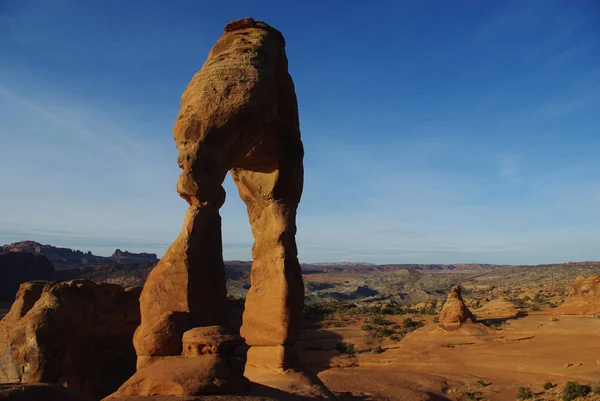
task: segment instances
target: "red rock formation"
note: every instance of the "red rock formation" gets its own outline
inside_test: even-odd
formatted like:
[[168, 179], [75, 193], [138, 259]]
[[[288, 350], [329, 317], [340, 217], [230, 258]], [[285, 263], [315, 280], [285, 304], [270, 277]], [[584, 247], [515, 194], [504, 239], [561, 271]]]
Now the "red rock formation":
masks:
[[572, 314], [576, 315], [583, 314], [600, 314], [600, 275], [594, 274], [587, 278], [582, 276], [578, 277], [572, 282], [569, 294], [564, 303], [555, 309], [555, 313], [562, 314]]
[[466, 306], [462, 298], [460, 285], [455, 285], [450, 291], [448, 295], [447, 300], [442, 309], [440, 316], [440, 322], [439, 324], [442, 329], [449, 331], [460, 329], [465, 323], [474, 323], [476, 319]]
[[10, 311], [0, 322], [0, 383], [54, 383], [88, 392], [97, 397], [102, 397], [112, 392], [135, 371], [135, 353], [130, 339], [139, 321], [139, 288], [127, 290], [112, 284], [98, 284], [89, 281], [77, 280], [63, 283], [31, 282], [22, 284]]
[[[303, 148], [300, 136], [296, 97], [293, 83], [287, 69], [284, 39], [280, 32], [262, 22], [248, 18], [228, 23], [223, 35], [212, 48], [202, 69], [195, 74], [182, 96], [180, 112], [174, 127], [174, 136], [179, 155], [178, 162], [182, 170], [176, 190], [189, 204], [182, 230], [148, 278], [141, 294], [141, 324], [133, 338], [138, 357], [138, 373], [119, 390], [119, 394], [145, 394], [149, 387], [156, 394], [192, 395], [206, 393], [225, 393], [239, 391], [241, 374], [229, 360], [227, 346], [214, 354], [187, 355], [185, 340], [193, 337], [189, 330], [209, 326], [227, 327], [228, 323], [226, 280], [222, 252], [220, 208], [226, 199], [222, 183], [227, 173], [231, 172], [241, 197], [246, 204], [254, 238], [251, 286], [247, 297], [241, 334], [251, 347], [247, 362], [282, 371], [290, 367], [293, 355], [291, 347], [299, 329], [303, 311], [304, 289], [295, 240], [295, 217], [303, 186]], [[186, 371], [192, 378], [195, 368], [198, 381], [192, 382], [164, 373]], [[216, 377], [207, 371], [221, 372]]]

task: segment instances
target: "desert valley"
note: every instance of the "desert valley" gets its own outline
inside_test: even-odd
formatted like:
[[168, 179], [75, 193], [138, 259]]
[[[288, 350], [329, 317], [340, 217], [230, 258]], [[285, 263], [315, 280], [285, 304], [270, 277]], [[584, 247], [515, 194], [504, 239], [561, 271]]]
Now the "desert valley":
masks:
[[[569, 381], [590, 387], [586, 399], [594, 399], [594, 392], [599, 390], [600, 362], [598, 358], [600, 343], [600, 262], [575, 263], [535, 266], [453, 265], [380, 265], [347, 263], [307, 264], [302, 266], [306, 297], [305, 316], [300, 335], [295, 346], [302, 361], [339, 399], [390, 400], [512, 400], [521, 399], [544, 400], [563, 400], [562, 392]], [[30, 279], [61, 280], [86, 280], [139, 288], [157, 261], [155, 255], [141, 255], [118, 251], [110, 258], [29, 242], [22, 242], [4, 246], [0, 261], [13, 257], [38, 256]], [[225, 261], [233, 327], [240, 327], [244, 296], [248, 288], [251, 262]], [[5, 289], [2, 294], [6, 314], [21, 279], [15, 276], [11, 289]], [[1, 262], [3, 278], [15, 275], [14, 267]], [[460, 299], [452, 290], [457, 284], [463, 290]], [[54, 276], [42, 270], [49, 263], [53, 266]], [[461, 309], [461, 298], [472, 320]], [[10, 322], [0, 324], [6, 330]], [[6, 366], [0, 366], [0, 372], [6, 372]]]

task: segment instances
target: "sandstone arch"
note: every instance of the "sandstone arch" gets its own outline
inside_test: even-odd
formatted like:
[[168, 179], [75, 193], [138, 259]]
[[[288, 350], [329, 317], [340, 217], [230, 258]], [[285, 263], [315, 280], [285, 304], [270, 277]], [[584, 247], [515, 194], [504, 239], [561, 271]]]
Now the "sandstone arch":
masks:
[[241, 332], [250, 348], [247, 363], [282, 370], [289, 368], [291, 352], [288, 346], [292, 344], [300, 325], [304, 299], [304, 289], [295, 240], [296, 226], [296, 210], [301, 197], [303, 184], [303, 148], [300, 135], [296, 96], [292, 80], [288, 72], [284, 38], [278, 31], [264, 23], [249, 18], [228, 23], [223, 35], [212, 48], [204, 65], [193, 77], [182, 96], [180, 111], [174, 127], [174, 136], [178, 151], [178, 162], [182, 171], [177, 184], [177, 191], [189, 204], [181, 232], [148, 278], [140, 297], [141, 323], [133, 337], [138, 359], [138, 370], [166, 357], [182, 355], [182, 334], [193, 328], [209, 326], [227, 327], [228, 317], [219, 209], [226, 199], [222, 183], [227, 173], [231, 172], [241, 197], [246, 204], [254, 238], [251, 288], [248, 294]]

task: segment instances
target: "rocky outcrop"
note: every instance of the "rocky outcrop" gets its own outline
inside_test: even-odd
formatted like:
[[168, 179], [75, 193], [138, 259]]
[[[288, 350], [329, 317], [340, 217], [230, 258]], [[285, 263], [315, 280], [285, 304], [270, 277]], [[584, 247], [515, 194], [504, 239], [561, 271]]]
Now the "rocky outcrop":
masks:
[[600, 275], [594, 274], [589, 277], [578, 276], [571, 285], [570, 291], [564, 303], [554, 310], [554, 313], [563, 314], [581, 315], [588, 314], [600, 314]]
[[475, 314], [478, 320], [484, 320], [505, 319], [509, 319], [521, 316], [526, 315], [525, 311], [517, 307], [514, 303], [510, 302], [503, 297], [495, 299], [488, 302], [482, 307], [476, 310]]
[[0, 301], [9, 301], [13, 300], [21, 283], [33, 280], [53, 280], [55, 276], [54, 266], [45, 256], [22, 252], [12, 252], [4, 254], [0, 254]]
[[[227, 173], [231, 172], [240, 196], [246, 204], [254, 238], [251, 286], [247, 296], [241, 334], [251, 348], [248, 354], [248, 363], [284, 371], [293, 358], [291, 346], [299, 329], [302, 317], [304, 289], [295, 240], [295, 217], [303, 186], [303, 148], [300, 136], [296, 96], [288, 70], [284, 39], [279, 31], [262, 22], [249, 18], [228, 23], [223, 35], [212, 48], [204, 65], [193, 77], [182, 96], [180, 110], [174, 128], [174, 137], [178, 152], [178, 163], [182, 171], [177, 184], [177, 191], [189, 204], [182, 231], [146, 280], [140, 299], [141, 323], [135, 334], [134, 342], [138, 357], [138, 373], [118, 391], [123, 394], [142, 393], [141, 386], [132, 385], [144, 377], [162, 378], [162, 384], [153, 384], [154, 391], [172, 395], [174, 387], [190, 394], [239, 391], [242, 375], [230, 362], [229, 350], [223, 349], [221, 354], [183, 355], [190, 330], [210, 326], [228, 327], [226, 279], [222, 254], [221, 221], [219, 210], [226, 199], [222, 183]], [[197, 386], [175, 384], [175, 377], [150, 372], [179, 371], [173, 364], [185, 366], [191, 376], [196, 368], [196, 377], [205, 385]], [[220, 374], [208, 377], [207, 366]], [[216, 389], [213, 383], [222, 383]]]
[[30, 282], [22, 284], [10, 311], [0, 323], [0, 383], [52, 383], [89, 392], [97, 397], [105, 396], [118, 388], [135, 370], [135, 354], [131, 341], [132, 334], [139, 323], [139, 289], [124, 289], [120, 286], [109, 284], [97, 284], [90, 281], [76, 280], [62, 283], [42, 282]]
[[469, 311], [462, 298], [461, 293], [461, 289], [459, 285], [455, 285], [450, 291], [441, 312], [439, 320], [439, 325], [443, 330], [450, 331], [457, 330], [467, 323], [474, 323], [476, 319], [474, 315]]

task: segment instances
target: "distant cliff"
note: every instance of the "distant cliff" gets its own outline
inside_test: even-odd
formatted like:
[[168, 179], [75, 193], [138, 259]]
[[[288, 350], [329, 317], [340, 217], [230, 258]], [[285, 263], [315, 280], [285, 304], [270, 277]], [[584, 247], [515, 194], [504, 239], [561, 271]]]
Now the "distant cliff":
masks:
[[116, 250], [111, 257], [105, 257], [93, 255], [90, 251], [85, 252], [68, 248], [64, 248], [41, 244], [33, 241], [22, 241], [0, 247], [0, 253], [24, 252], [46, 256], [52, 263], [56, 270], [65, 270], [78, 269], [82, 267], [105, 265], [111, 264], [116, 262], [123, 263], [148, 262], [158, 262], [157, 254], [147, 253], [143, 253], [137, 254], [126, 251]]

